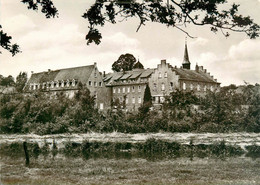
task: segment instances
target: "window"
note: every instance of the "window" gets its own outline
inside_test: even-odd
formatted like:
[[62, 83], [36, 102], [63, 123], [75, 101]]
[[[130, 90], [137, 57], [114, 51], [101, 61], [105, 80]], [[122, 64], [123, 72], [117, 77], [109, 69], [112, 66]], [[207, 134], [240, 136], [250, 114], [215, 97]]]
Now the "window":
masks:
[[186, 90], [186, 83], [183, 83], [183, 90]]
[[92, 86], [92, 82], [90, 80], [89, 82], [89, 86]]
[[157, 85], [158, 84], [154, 83], [154, 87], [153, 88], [155, 92], [157, 89]]
[[162, 83], [161, 90], [164, 91], [165, 91], [165, 85], [166, 84]]
[[207, 86], [205, 84], [204, 89], [205, 92], [207, 90]]
[[138, 98], [138, 102], [140, 105], [141, 101], [141, 97]]
[[128, 103], [128, 97], [126, 97], [125, 102], [127, 105]]
[[123, 102], [123, 98], [121, 97], [119, 97], [119, 100], [121, 104]]
[[197, 90], [200, 91], [200, 85], [198, 83], [197, 88]]
[[213, 86], [211, 86], [210, 89], [212, 92], [214, 90]]
[[61, 81], [61, 87], [64, 87], [64, 81]]
[[128, 87], [127, 90], [128, 93], [130, 93], [130, 87]]
[[54, 82], [51, 82], [51, 88], [54, 88]]
[[102, 87], [102, 82], [99, 82], [99, 86]]
[[100, 110], [103, 110], [104, 109], [103, 104], [104, 103], [100, 103]]
[[118, 88], [118, 93], [120, 93], [120, 88]]
[[165, 78], [167, 78], [167, 72], [165, 72], [164, 75]]
[[135, 101], [135, 97], [132, 97], [132, 102], [134, 105]]
[[71, 86], [70, 85], [70, 83], [68, 79], [67, 81], [67, 87]]
[[141, 92], [141, 86], [139, 84], [138, 88], [138, 92]]
[[132, 86], [132, 92], [135, 92], [135, 88], [136, 87]]
[[97, 86], [97, 82], [94, 82], [94, 86], [96, 87]]
[[160, 71], [158, 77], [158, 78], [162, 78], [162, 75]]
[[193, 90], [193, 84], [190, 84], [190, 90]]
[[125, 87], [123, 87], [122, 92], [125, 93]]
[[114, 87], [113, 89], [113, 93], [116, 93], [116, 89]]
[[170, 82], [170, 90], [173, 90], [173, 82]]

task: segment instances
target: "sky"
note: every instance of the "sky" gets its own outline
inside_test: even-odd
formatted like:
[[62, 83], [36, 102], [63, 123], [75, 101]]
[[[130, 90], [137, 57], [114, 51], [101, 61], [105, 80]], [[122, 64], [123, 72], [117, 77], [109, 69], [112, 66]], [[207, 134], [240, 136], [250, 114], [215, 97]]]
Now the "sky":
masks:
[[[146, 23], [137, 33], [138, 19], [129, 19], [126, 21], [115, 24], [108, 24], [100, 28], [103, 37], [99, 45], [92, 44], [87, 46], [85, 37], [88, 32], [88, 21], [82, 18], [83, 13], [94, 3], [94, 0], [53, 0], [54, 4], [57, 8], [59, 12], [59, 18], [50, 19], [46, 19], [44, 14], [39, 11], [28, 10], [26, 6], [18, 0], [0, 0], [0, 21], [4, 31], [12, 37], [12, 42], [19, 44], [22, 52], [13, 57], [10, 53], [0, 48], [0, 74], [4, 76], [12, 75], [14, 78], [22, 71], [26, 71], [30, 77], [32, 70], [34, 73], [45, 71], [49, 69], [53, 70], [72, 67], [91, 65], [96, 61], [99, 71], [112, 72], [111, 67], [121, 54], [131, 53], [143, 64], [145, 68], [155, 68], [163, 58], [173, 66], [180, 67], [183, 60], [185, 39], [186, 35], [182, 32], [172, 27], [167, 27], [158, 23]], [[187, 25], [186, 29], [195, 39], [187, 38], [188, 51], [192, 69], [194, 69], [196, 64], [201, 65], [224, 86], [232, 84], [242, 85], [245, 81], [252, 84], [260, 83], [260, 38], [251, 40], [243, 33], [239, 33], [231, 32], [230, 37], [225, 38], [220, 32], [216, 34], [210, 31], [209, 27]], [[239, 11], [242, 15], [249, 15], [258, 24], [260, 24], [260, 0], [227, 0], [230, 5], [234, 2], [240, 4]]]

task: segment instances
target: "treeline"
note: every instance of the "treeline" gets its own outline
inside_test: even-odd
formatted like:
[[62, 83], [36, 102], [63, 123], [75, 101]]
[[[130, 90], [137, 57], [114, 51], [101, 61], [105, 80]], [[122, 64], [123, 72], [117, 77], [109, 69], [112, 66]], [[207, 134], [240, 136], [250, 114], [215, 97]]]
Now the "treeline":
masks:
[[90, 94], [88, 89], [82, 87], [72, 99], [67, 98], [63, 93], [51, 98], [47, 95], [41, 92], [37, 92], [26, 96], [17, 94], [15, 95], [5, 95], [0, 98], [0, 127], [1, 133], [26, 133], [47, 134], [87, 132], [91, 131], [98, 132], [111, 132], [116, 131], [126, 133], [159, 132], [159, 131], [172, 132], [240, 132], [244, 131], [249, 132], [260, 132], [260, 88], [258, 84], [254, 85], [247, 85], [242, 88], [233, 85], [226, 87], [215, 93], [208, 91], [206, 95], [202, 97], [197, 97], [191, 92], [175, 91], [168, 97], [163, 105], [161, 110], [153, 110], [150, 103], [146, 103], [135, 113], [127, 113], [122, 109], [113, 109], [106, 112], [99, 112], [95, 107], [95, 99]]

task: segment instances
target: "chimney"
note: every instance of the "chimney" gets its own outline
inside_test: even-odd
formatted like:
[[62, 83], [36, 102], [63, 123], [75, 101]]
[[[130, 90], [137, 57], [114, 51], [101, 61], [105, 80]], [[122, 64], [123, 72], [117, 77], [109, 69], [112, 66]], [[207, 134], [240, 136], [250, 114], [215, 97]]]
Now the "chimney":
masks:
[[31, 71], [31, 74], [35, 73], [33, 72], [35, 71]]
[[98, 66], [97, 65], [96, 61], [95, 63], [94, 61], [94, 67]]
[[198, 72], [199, 72], [199, 67], [197, 63], [196, 62], [195, 71]]
[[106, 75], [106, 72], [104, 70], [103, 72], [103, 77], [107, 76]]
[[161, 64], [164, 65], [166, 65], [166, 59], [162, 59], [164, 60], [161, 60]]
[[48, 69], [48, 72], [52, 71], [50, 70], [52, 69]]

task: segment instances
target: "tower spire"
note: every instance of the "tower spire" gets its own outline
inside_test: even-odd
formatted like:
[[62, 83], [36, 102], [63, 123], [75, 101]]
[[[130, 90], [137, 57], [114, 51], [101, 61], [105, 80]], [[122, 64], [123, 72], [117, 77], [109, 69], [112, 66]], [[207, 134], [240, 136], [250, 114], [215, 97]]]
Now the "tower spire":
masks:
[[187, 37], [185, 37], [185, 44], [184, 57], [182, 65], [183, 65], [183, 68], [188, 69], [190, 69], [190, 64], [191, 64], [189, 60], [188, 52], [187, 45]]

